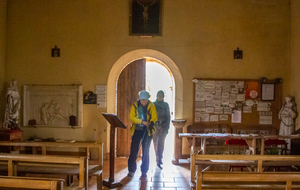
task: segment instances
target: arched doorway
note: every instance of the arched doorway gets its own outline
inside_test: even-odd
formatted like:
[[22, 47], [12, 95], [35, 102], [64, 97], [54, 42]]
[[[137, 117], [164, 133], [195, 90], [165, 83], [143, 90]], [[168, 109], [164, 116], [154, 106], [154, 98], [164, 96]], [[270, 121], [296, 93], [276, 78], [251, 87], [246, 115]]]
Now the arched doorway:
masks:
[[[111, 70], [109, 74], [107, 85], [107, 113], [116, 113], [116, 90], [117, 82], [119, 75], [125, 66], [135, 60], [140, 59], [144, 57], [150, 57], [159, 60], [165, 64], [169, 68], [173, 75], [175, 84], [175, 91], [174, 93], [176, 98], [174, 100], [174, 118], [182, 118], [183, 114], [183, 80], [179, 69], [175, 63], [166, 55], [158, 51], [149, 49], [139, 49], [127, 53], [122, 56], [116, 61]], [[106, 150], [109, 150], [109, 134], [110, 128], [108, 128], [107, 133], [107, 143]]]
[[[116, 155], [119, 157], [129, 157], [130, 151], [131, 140], [130, 127], [133, 123], [129, 120], [129, 116], [132, 105], [138, 98], [138, 92], [142, 90], [146, 90], [151, 94], [150, 101], [154, 102], [156, 99], [156, 95], [159, 90], [164, 91], [165, 96], [164, 101], [168, 103], [170, 108], [171, 115], [171, 119], [175, 118], [174, 117], [174, 91], [175, 88], [173, 74], [165, 64], [158, 60], [153, 58], [148, 57], [144, 57], [144, 58], [136, 60], [128, 64], [122, 71], [119, 76], [117, 86], [117, 108], [116, 112], [119, 117], [123, 122], [128, 129], [117, 128], [117, 147]], [[171, 127], [167, 136], [168, 137], [166, 142], [168, 147], [173, 147], [174, 143], [174, 138], [169, 138], [174, 136], [173, 133], [173, 127]], [[173, 155], [173, 149], [169, 150], [168, 155]]]

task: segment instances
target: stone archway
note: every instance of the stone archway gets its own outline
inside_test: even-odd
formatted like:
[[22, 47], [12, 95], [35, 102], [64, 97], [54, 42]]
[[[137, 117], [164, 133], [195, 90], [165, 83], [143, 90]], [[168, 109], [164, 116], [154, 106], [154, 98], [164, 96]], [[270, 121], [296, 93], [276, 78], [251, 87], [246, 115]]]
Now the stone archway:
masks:
[[[116, 113], [116, 90], [117, 82], [119, 75], [125, 66], [135, 60], [140, 59], [144, 57], [149, 57], [154, 58], [162, 62], [169, 68], [172, 73], [174, 77], [175, 85], [175, 118], [181, 119], [183, 116], [183, 81], [182, 76], [176, 64], [166, 55], [158, 51], [150, 49], [137, 49], [139, 50], [134, 50], [125, 54], [118, 59], [115, 63], [110, 71], [108, 78], [107, 87], [107, 113]], [[109, 129], [107, 131], [107, 150], [109, 150], [109, 142], [110, 136]]]

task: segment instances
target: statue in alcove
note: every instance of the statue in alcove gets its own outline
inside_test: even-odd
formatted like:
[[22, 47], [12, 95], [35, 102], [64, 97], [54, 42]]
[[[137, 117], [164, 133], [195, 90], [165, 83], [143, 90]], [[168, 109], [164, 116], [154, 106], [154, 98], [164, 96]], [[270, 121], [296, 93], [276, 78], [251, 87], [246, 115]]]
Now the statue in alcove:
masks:
[[19, 129], [18, 125], [19, 123], [19, 111], [21, 103], [21, 101], [17, 86], [17, 82], [16, 80], [12, 80], [10, 83], [10, 87], [7, 89], [6, 96], [6, 106], [4, 124], [4, 128], [17, 129]]
[[[285, 98], [285, 102], [278, 115], [280, 120], [281, 120], [280, 127], [279, 135], [291, 135], [294, 131], [295, 130], [294, 121], [297, 116], [297, 109], [296, 104], [293, 97], [289, 95], [286, 97]], [[288, 148], [289, 150], [291, 145], [290, 141], [291, 140], [286, 140], [288, 144]]]

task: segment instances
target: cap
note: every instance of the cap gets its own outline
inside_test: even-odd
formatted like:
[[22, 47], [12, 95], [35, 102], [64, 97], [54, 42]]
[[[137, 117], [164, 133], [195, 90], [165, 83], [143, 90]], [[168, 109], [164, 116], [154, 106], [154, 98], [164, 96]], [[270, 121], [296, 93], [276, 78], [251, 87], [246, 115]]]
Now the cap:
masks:
[[139, 99], [141, 100], [142, 99], [149, 100], [150, 96], [150, 95], [147, 91], [143, 90], [139, 92]]
[[164, 98], [164, 92], [161, 90], [160, 89], [157, 93], [157, 97], [159, 94], [163, 95]]

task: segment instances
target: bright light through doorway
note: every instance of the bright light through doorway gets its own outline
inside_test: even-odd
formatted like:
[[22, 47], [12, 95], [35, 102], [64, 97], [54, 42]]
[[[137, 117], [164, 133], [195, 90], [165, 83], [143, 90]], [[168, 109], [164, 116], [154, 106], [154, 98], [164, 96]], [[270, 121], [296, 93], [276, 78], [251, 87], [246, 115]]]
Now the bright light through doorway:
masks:
[[[156, 95], [159, 90], [163, 90], [165, 94], [165, 96], [164, 101], [165, 101], [169, 104], [171, 113], [174, 113], [174, 79], [171, 72], [169, 70], [156, 60], [151, 59], [147, 58], [146, 61], [146, 89], [150, 94], [151, 95], [150, 99], [153, 103], [156, 99]], [[168, 134], [165, 140], [165, 147], [163, 155], [163, 161], [164, 165], [167, 164], [171, 163], [173, 157], [174, 149], [174, 128], [171, 123], [170, 129]], [[153, 143], [151, 143], [150, 152], [150, 164], [155, 164], [155, 154], [154, 150]], [[173, 114], [171, 114], [171, 119], [173, 119]]]

